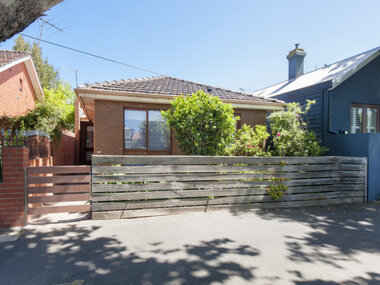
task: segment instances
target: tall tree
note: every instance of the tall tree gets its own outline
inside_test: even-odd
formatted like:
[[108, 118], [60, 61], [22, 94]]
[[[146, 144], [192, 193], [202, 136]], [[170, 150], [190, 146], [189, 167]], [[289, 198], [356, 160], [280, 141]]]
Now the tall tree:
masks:
[[43, 59], [42, 54], [41, 48], [34, 42], [31, 46], [30, 42], [26, 42], [20, 34], [15, 40], [13, 50], [18, 51], [27, 52], [31, 53], [36, 70], [39, 77], [40, 82], [43, 88], [49, 89], [56, 88], [59, 82], [58, 70], [55, 69], [54, 66], [50, 65], [47, 58]]

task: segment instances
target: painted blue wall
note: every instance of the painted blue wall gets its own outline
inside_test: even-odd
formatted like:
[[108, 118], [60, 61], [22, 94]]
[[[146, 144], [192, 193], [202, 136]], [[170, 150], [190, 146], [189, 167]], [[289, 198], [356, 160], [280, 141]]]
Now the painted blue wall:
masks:
[[380, 105], [380, 57], [378, 57], [368, 64], [352, 76], [332, 90], [330, 92], [330, 106], [331, 110], [330, 115], [330, 129], [335, 130], [345, 130], [350, 131], [350, 111], [352, 103], [356, 103]]
[[319, 137], [321, 137], [322, 133], [322, 92], [327, 89], [331, 87], [331, 82], [327, 82], [320, 84], [301, 89], [291, 92], [282, 94], [275, 97], [286, 102], [298, 102], [302, 106], [306, 105], [306, 100], [315, 100], [316, 102], [310, 109], [305, 119], [308, 124], [309, 130], [313, 131]]
[[372, 133], [370, 134], [327, 135], [324, 139], [324, 145], [329, 146], [329, 151], [327, 155], [351, 156], [368, 157], [368, 200], [371, 201], [378, 200], [380, 196], [380, 133]]
[[331, 90], [331, 81], [276, 96], [276, 98], [289, 102], [300, 102], [302, 106], [307, 99], [312, 100], [317, 100], [317, 104], [310, 111], [309, 130], [314, 131], [321, 139], [323, 144], [330, 149], [327, 155], [359, 156], [368, 157], [368, 201], [378, 200], [380, 196], [380, 133], [366, 134], [356, 134], [340, 135], [339, 131], [350, 131], [351, 107], [352, 103], [380, 105], [380, 56], [371, 62], [335, 88]]

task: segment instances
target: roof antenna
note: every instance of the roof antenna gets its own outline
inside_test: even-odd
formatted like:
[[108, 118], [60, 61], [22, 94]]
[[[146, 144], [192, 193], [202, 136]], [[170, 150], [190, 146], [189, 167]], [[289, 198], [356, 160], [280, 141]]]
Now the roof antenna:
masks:
[[39, 49], [40, 41], [41, 39], [44, 26], [45, 23], [54, 28], [59, 32], [61, 32], [65, 30], [63, 29], [62, 29], [53, 24], [46, 20], [41, 17], [38, 19], [42, 22], [40, 31], [39, 38], [37, 45], [38, 50]]
[[75, 72], [76, 87], [78, 87], [78, 78], [77, 73], [78, 75], [78, 70], [64, 67], [58, 67], [61, 69], [69, 71]]

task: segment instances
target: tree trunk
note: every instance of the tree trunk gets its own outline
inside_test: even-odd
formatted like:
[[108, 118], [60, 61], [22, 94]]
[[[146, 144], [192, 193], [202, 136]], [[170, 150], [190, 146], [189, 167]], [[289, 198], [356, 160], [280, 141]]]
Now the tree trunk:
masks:
[[22, 31], [32, 23], [38, 18], [43, 15], [45, 11], [59, 3], [64, 0], [0, 0], [0, 43], [10, 38], [14, 35]]

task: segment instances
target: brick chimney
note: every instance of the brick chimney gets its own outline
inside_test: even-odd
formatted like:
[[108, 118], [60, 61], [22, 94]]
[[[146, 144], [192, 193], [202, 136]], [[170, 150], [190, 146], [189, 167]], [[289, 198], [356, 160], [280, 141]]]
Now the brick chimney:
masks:
[[295, 49], [291, 50], [287, 56], [287, 58], [289, 62], [288, 75], [288, 79], [291, 80], [295, 79], [300, 76], [303, 75], [304, 69], [304, 57], [306, 56], [306, 52], [303, 49], [299, 48], [299, 43], [295, 44]]

